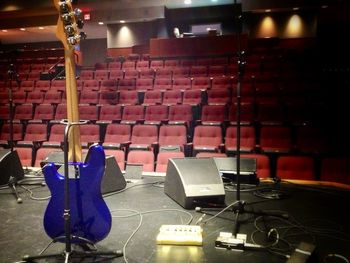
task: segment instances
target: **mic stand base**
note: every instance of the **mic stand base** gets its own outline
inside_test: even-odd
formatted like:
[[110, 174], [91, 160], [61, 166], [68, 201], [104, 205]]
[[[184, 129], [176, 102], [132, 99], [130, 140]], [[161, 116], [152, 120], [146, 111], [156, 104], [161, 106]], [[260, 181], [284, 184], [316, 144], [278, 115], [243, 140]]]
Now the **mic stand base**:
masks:
[[9, 180], [8, 185], [12, 190], [13, 193], [16, 199], [17, 203], [22, 203], [22, 198], [20, 197], [18, 192], [17, 189], [16, 184], [17, 186], [17, 179], [11, 176]]

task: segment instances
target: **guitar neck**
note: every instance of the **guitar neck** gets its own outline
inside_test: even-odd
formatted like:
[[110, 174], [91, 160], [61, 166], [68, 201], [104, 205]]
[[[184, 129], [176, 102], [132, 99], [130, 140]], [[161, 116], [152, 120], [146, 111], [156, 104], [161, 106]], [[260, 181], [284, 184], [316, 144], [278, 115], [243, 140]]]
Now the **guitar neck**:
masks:
[[[65, 50], [65, 64], [66, 86], [67, 113], [68, 122], [70, 123], [75, 122], [79, 122], [78, 94], [77, 90], [75, 65], [74, 48], [70, 48]], [[76, 162], [81, 162], [82, 158], [82, 152], [80, 138], [80, 130], [79, 125], [75, 125], [70, 128], [68, 136], [68, 157], [69, 161]]]

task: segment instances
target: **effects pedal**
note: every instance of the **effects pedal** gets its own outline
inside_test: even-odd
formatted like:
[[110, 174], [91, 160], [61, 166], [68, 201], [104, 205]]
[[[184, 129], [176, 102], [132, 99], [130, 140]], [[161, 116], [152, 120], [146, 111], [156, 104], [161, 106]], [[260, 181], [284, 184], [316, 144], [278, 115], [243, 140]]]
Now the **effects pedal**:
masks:
[[202, 231], [203, 233], [202, 227], [193, 225], [162, 225], [157, 236], [157, 244], [168, 245], [181, 245], [196, 246], [200, 246], [203, 244]]

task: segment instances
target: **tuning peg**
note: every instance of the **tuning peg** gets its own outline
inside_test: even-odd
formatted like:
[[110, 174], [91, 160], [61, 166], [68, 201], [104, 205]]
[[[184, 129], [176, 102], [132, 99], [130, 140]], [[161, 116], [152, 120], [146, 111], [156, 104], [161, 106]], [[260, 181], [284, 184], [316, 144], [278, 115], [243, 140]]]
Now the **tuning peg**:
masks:
[[79, 42], [80, 38], [80, 37], [79, 35], [75, 35], [75, 36], [68, 37], [67, 39], [70, 45], [75, 45]]
[[78, 21], [77, 19], [77, 27], [80, 29], [82, 29], [84, 25], [84, 21], [79, 19]]
[[68, 37], [67, 39], [69, 44], [72, 45], [76, 45], [77, 43], [77, 39], [76, 41], [75, 37]]
[[64, 23], [66, 25], [72, 24], [72, 16], [68, 13], [66, 13], [61, 16]]
[[72, 25], [69, 25], [65, 27], [65, 31], [66, 33], [69, 37], [74, 36], [76, 31]]
[[87, 34], [84, 32], [80, 32], [80, 38], [84, 40], [85, 39], [87, 38]]
[[74, 12], [76, 19], [81, 19], [82, 15], [82, 10], [78, 8], [76, 8], [75, 7]]
[[62, 1], [59, 3], [60, 9], [60, 13], [65, 14], [63, 13], [68, 13], [69, 11], [69, 7], [66, 1], [64, 1], [66, 0]]

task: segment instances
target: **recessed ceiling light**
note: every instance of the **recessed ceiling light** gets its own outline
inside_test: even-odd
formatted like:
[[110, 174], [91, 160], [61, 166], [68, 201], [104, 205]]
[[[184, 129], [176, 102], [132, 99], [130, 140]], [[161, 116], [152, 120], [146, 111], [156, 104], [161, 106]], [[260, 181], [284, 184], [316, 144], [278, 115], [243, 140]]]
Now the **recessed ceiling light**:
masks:
[[38, 27], [39, 30], [43, 30], [45, 28], [43, 27]]
[[271, 12], [271, 9], [266, 9], [265, 12], [267, 13]]
[[21, 31], [26, 31], [26, 29], [24, 28], [20, 28]]
[[188, 5], [193, 3], [192, 2], [191, 0], [190, 0], [184, 0], [184, 4]]
[[8, 32], [8, 30], [4, 29], [3, 28], [2, 32]]
[[125, 23], [125, 20], [120, 20], [120, 23]]
[[104, 25], [104, 22], [98, 22], [99, 25]]

